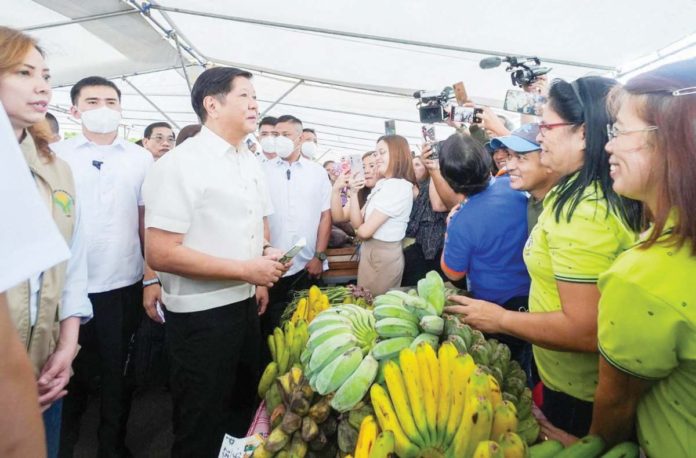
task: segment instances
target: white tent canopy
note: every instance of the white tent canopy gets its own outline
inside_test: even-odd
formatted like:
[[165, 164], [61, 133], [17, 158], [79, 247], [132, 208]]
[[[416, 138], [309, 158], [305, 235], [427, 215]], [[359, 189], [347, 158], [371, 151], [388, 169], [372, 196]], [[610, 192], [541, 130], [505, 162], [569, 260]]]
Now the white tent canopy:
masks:
[[660, 59], [694, 54], [696, 47], [696, 2], [689, 0], [629, 0], [537, 1], [532, 3], [497, 0], [483, 2], [402, 0], [398, 2], [382, 0], [341, 2], [306, 0], [290, 4], [276, 0], [247, 2], [164, 0], [148, 3], [112, 0], [15, 0], [0, 11], [1, 23], [27, 31], [38, 38], [47, 53], [56, 89], [52, 103], [64, 129], [76, 130], [79, 126], [67, 116], [70, 86], [84, 76], [97, 75], [113, 78], [123, 92], [124, 121], [129, 136], [138, 137], [147, 124], [165, 119], [179, 127], [197, 122], [190, 105], [189, 85], [207, 64], [232, 65], [252, 70], [261, 112], [272, 115], [293, 114], [318, 131], [323, 151], [356, 152], [371, 149], [377, 136], [384, 132], [384, 120], [395, 119], [398, 133], [406, 136], [413, 145], [419, 143], [420, 127], [413, 92], [420, 89], [439, 89], [463, 80], [473, 101], [499, 108], [511, 81], [503, 67], [483, 71], [478, 64], [482, 58], [493, 55], [538, 56], [546, 66], [554, 67], [551, 76], [570, 79], [589, 74], [620, 75]]

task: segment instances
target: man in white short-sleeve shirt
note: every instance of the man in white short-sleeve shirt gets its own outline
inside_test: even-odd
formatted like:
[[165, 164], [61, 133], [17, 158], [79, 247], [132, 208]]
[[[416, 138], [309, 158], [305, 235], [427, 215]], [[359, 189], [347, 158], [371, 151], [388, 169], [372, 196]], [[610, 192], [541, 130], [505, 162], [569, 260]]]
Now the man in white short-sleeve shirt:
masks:
[[[293, 259], [293, 265], [284, 276], [270, 291], [269, 309], [262, 319], [262, 342], [279, 324], [281, 315], [290, 299], [291, 291], [305, 289], [317, 281], [328, 267], [326, 252], [331, 230], [331, 216], [330, 211], [331, 185], [322, 166], [304, 157], [301, 153], [303, 126], [299, 119], [289, 114], [278, 118], [274, 129], [279, 133], [276, 139], [276, 152], [278, 156], [264, 164], [267, 180], [275, 213], [269, 217], [270, 241], [273, 246], [287, 252], [301, 238], [306, 239], [306, 245]], [[264, 358], [270, 361], [270, 353], [263, 351]]]
[[141, 187], [146, 174], [153, 161], [152, 156], [144, 149], [117, 136], [121, 117], [121, 92], [114, 83], [101, 77], [93, 76], [81, 80], [71, 88], [71, 115], [82, 122], [82, 135], [50, 145], [56, 154], [69, 164], [82, 197], [82, 223], [87, 243], [88, 292], [93, 309], [93, 320], [81, 326], [79, 337], [80, 351], [73, 364], [74, 374], [67, 388], [68, 392], [63, 407], [63, 424], [61, 434], [61, 450], [70, 456], [77, 441], [81, 416], [84, 412], [95, 373], [101, 377], [101, 402], [99, 432], [99, 453], [109, 457], [126, 453], [125, 441], [126, 427], [134, 385], [127, 362], [132, 360], [131, 341], [143, 316], [142, 289], [143, 264], [141, 230], [144, 211], [142, 206]]
[[258, 107], [250, 74], [239, 69], [219, 67], [207, 70], [199, 76], [192, 90], [192, 106], [204, 125], [199, 134], [174, 149], [156, 163], [146, 179], [143, 189], [146, 211], [146, 260], [160, 276], [162, 283], [162, 302], [165, 308], [166, 345], [171, 365], [171, 389], [174, 406], [174, 440], [172, 456], [216, 456], [226, 432], [236, 437], [243, 437], [251, 420], [258, 378], [259, 318], [268, 301], [268, 289], [288, 268], [276, 261], [283, 254], [265, 241], [266, 218], [273, 211], [261, 166], [245, 144], [244, 139], [256, 126]]

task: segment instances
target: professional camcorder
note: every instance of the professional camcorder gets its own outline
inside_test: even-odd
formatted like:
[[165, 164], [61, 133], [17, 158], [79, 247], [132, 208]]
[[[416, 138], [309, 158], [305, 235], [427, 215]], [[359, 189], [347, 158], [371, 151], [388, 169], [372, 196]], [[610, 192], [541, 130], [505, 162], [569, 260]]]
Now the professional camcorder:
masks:
[[480, 61], [480, 68], [485, 69], [494, 68], [500, 66], [502, 62], [508, 63], [507, 72], [510, 72], [512, 84], [515, 86], [524, 87], [530, 85], [539, 77], [548, 73], [552, 69], [549, 67], [542, 67], [540, 59], [536, 57], [524, 57], [509, 56], [505, 57], [491, 57], [485, 58]]
[[454, 97], [454, 91], [452, 87], [446, 87], [441, 91], [428, 91], [422, 90], [414, 93], [414, 97], [418, 100], [417, 105], [419, 110], [420, 122], [426, 124], [432, 124], [444, 121], [446, 115], [445, 111], [445, 107]]

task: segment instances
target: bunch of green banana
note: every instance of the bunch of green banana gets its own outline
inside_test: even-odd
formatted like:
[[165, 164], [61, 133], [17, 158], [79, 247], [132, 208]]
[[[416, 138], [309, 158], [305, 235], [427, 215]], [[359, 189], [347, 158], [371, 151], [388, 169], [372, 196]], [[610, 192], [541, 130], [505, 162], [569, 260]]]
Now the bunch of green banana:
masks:
[[377, 339], [374, 316], [371, 311], [352, 304], [343, 304], [328, 309], [320, 313], [308, 326], [309, 338], [300, 359], [312, 388], [321, 395], [335, 393], [331, 401], [331, 406], [339, 412], [348, 411], [361, 401], [374, 381], [378, 371], [378, 363], [371, 353]]
[[559, 441], [553, 440], [544, 441], [530, 447], [529, 450], [531, 458], [550, 458], [554, 457], [565, 458], [637, 458], [641, 455], [639, 447], [635, 442], [624, 442], [616, 445], [607, 451], [605, 451], [606, 444], [601, 437], [594, 435], [589, 435], [580, 439], [576, 442], [566, 448]]
[[258, 385], [258, 393], [261, 398], [265, 397], [269, 389], [278, 376], [287, 373], [292, 366], [300, 364], [300, 356], [307, 342], [309, 335], [307, 325], [304, 320], [300, 320], [296, 323], [286, 321], [282, 328], [275, 328], [273, 334], [269, 335], [267, 341], [272, 358], [272, 362], [266, 367]]
[[305, 457], [327, 449], [328, 456], [335, 456], [336, 451], [329, 446], [334, 440], [337, 425], [335, 417], [331, 417], [330, 398], [317, 395], [309, 385], [300, 368], [295, 366], [287, 373], [277, 378], [276, 385], [281, 394], [282, 402], [273, 409], [270, 418], [272, 430], [265, 442], [256, 449], [253, 456], [259, 458], [279, 456]]

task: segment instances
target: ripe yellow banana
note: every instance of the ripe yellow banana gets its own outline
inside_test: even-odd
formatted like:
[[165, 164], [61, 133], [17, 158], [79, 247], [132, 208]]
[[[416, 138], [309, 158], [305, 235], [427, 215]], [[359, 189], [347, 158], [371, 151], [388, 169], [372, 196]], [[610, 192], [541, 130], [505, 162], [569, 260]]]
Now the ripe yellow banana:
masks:
[[487, 440], [479, 442], [473, 454], [473, 458], [505, 458], [502, 449], [499, 444], [494, 441]]
[[470, 376], [467, 385], [467, 398], [482, 396], [486, 398], [490, 403], [491, 395], [488, 376], [482, 368], [478, 367]]
[[437, 414], [437, 397], [432, 378], [428, 353], [435, 354], [429, 344], [421, 343], [416, 349], [416, 354], [420, 376], [420, 380], [422, 384], [424, 404], [425, 408], [428, 433], [430, 439], [428, 443], [434, 445], [437, 438], [436, 432]]
[[454, 374], [452, 385], [452, 403], [446, 429], [446, 433], [444, 441], [445, 445], [450, 444], [460, 424], [465, 407], [466, 399], [466, 388], [468, 379], [470, 375], [475, 369], [475, 364], [472, 357], [468, 354], [460, 354], [452, 362]]
[[445, 455], [449, 458], [467, 458], [465, 454], [469, 446], [469, 442], [474, 424], [474, 418], [477, 418], [477, 414], [480, 402], [478, 397], [466, 399], [465, 405], [457, 430]]
[[383, 431], [378, 435], [377, 439], [370, 452], [369, 458], [387, 458], [391, 456], [394, 452], [395, 447], [394, 440], [394, 436], [392, 431]]
[[497, 441], [504, 433], [511, 432], [517, 431], [518, 421], [514, 404], [506, 400], [494, 409], [493, 423], [490, 438]]
[[489, 387], [490, 393], [490, 398], [494, 411], [503, 401], [502, 396], [502, 392], [499, 384], [496, 379], [492, 375], [488, 374]]
[[[471, 419], [472, 425], [466, 452], [461, 456], [471, 457], [479, 442], [488, 440], [490, 436], [493, 419], [493, 414], [491, 404], [489, 400], [483, 397], [479, 397], [478, 407], [474, 415]], [[463, 421], [470, 421], [468, 418]]]
[[363, 420], [360, 426], [358, 437], [354, 454], [355, 458], [369, 458], [370, 452], [374, 443], [376, 440], [378, 431], [378, 427], [374, 417], [371, 415], [367, 415]]
[[454, 377], [454, 361], [459, 352], [453, 344], [447, 342], [440, 346], [438, 353], [439, 367], [439, 381], [440, 385], [437, 410], [437, 434], [438, 438], [437, 443], [442, 444], [446, 434], [448, 420], [452, 405], [453, 397], [453, 384], [457, 383]]
[[504, 456], [506, 458], [526, 458], [528, 455], [528, 450], [526, 442], [518, 435], [513, 432], [502, 434], [498, 440], [503, 450]]
[[392, 401], [400, 424], [404, 432], [413, 443], [422, 447], [425, 443], [416, 426], [410, 406], [409, 398], [405, 386], [404, 379], [397, 363], [391, 360], [386, 362], [384, 369], [384, 375], [389, 394]]
[[424, 401], [424, 393], [420, 377], [417, 357], [413, 350], [406, 348], [399, 353], [399, 360], [404, 382], [413, 416], [414, 422], [421, 436], [424, 440], [429, 438], [429, 433], [427, 423]]
[[372, 404], [380, 426], [383, 431], [392, 431], [394, 435], [395, 449], [397, 455], [403, 458], [415, 458], [418, 454], [420, 449], [408, 439], [400, 425], [391, 401], [386, 391], [378, 383], [372, 385], [370, 392]]

